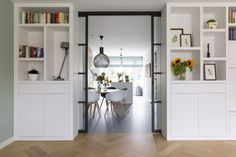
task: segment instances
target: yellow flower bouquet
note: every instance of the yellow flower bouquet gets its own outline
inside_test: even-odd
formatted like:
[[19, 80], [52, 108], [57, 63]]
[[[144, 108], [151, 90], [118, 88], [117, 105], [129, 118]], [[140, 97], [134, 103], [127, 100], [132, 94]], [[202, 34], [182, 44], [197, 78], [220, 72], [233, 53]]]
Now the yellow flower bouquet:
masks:
[[193, 70], [195, 63], [196, 62], [192, 59], [186, 60], [187, 61], [182, 61], [181, 58], [175, 58], [172, 62], [173, 72], [174, 70], [174, 75], [178, 77], [178, 75], [180, 80], [185, 80], [186, 78], [186, 68], [189, 68], [191, 72]]

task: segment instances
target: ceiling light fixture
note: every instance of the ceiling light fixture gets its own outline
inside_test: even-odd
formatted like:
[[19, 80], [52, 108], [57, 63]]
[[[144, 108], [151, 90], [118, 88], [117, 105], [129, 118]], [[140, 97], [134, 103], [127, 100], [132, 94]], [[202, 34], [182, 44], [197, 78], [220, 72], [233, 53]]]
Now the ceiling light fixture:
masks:
[[109, 66], [110, 62], [109, 57], [105, 54], [104, 53], [104, 47], [102, 45], [102, 41], [104, 36], [101, 35], [99, 36], [101, 40], [101, 46], [99, 50], [99, 54], [97, 54], [94, 58], [93, 62], [95, 67], [98, 68], [105, 68]]

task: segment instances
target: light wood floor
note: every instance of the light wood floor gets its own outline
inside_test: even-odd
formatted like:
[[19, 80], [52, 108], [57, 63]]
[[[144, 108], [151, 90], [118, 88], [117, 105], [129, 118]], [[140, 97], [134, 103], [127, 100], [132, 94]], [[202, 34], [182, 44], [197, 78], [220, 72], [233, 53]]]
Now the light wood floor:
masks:
[[175, 142], [168, 142], [163, 139], [160, 135], [144, 134], [84, 134], [77, 137], [75, 141], [71, 142], [15, 142], [2, 150], [0, 150], [0, 157], [236, 157], [236, 141], [197, 141]]

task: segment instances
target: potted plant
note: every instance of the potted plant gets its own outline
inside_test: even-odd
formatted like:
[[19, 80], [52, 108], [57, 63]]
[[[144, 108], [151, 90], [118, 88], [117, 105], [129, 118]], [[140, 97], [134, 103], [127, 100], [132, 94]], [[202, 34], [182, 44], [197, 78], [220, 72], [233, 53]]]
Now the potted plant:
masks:
[[32, 70], [28, 71], [28, 76], [29, 80], [34, 81], [38, 80], [39, 74], [39, 72], [35, 69], [30, 69]]
[[209, 29], [216, 29], [217, 25], [217, 23], [215, 19], [210, 19], [206, 22], [208, 25]]
[[190, 70], [191, 71], [193, 70], [194, 66], [195, 63], [193, 59], [190, 59], [186, 61], [181, 61], [181, 59], [179, 58], [177, 58], [172, 61], [172, 65], [174, 73], [175, 76], [179, 77], [179, 80], [185, 80], [186, 78], [186, 68], [188, 67]]
[[125, 75], [125, 81], [128, 82], [129, 82], [129, 75]]

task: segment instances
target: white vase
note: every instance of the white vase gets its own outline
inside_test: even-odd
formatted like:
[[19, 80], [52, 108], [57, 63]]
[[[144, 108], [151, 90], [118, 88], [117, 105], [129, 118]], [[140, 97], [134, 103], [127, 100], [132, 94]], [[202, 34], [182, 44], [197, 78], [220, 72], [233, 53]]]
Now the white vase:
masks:
[[28, 74], [28, 77], [30, 81], [37, 81], [39, 76], [39, 74]]

